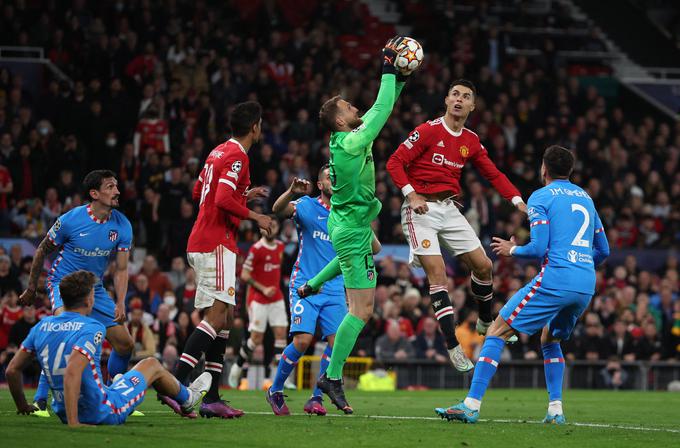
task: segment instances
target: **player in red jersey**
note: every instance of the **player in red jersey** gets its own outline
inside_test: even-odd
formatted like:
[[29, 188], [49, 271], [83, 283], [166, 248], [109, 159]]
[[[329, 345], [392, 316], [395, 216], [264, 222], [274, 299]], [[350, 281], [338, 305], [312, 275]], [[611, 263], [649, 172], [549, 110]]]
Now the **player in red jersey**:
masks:
[[215, 148], [209, 155], [193, 189], [193, 197], [199, 204], [199, 212], [188, 241], [187, 252], [188, 261], [196, 273], [197, 289], [195, 299], [195, 307], [203, 311], [203, 319], [187, 341], [176, 372], [179, 381], [186, 383], [192, 370], [205, 353], [206, 370], [212, 373], [214, 383], [200, 407], [200, 416], [228, 418], [240, 417], [243, 413], [230, 407], [219, 397], [218, 392], [228, 335], [228, 317], [232, 317], [236, 290], [236, 239], [241, 219], [249, 219], [255, 221], [265, 235], [272, 230], [272, 218], [247, 209], [246, 200], [267, 194], [263, 188], [249, 189], [250, 184], [248, 150], [260, 139], [262, 108], [257, 102], [246, 102], [235, 106], [230, 118], [233, 137]]
[[448, 293], [445, 267], [440, 244], [472, 270], [471, 289], [479, 307], [478, 332], [484, 335], [493, 321], [492, 310], [493, 287], [492, 280], [492, 264], [473, 229], [459, 210], [454, 199], [460, 192], [461, 171], [469, 160], [503, 197], [511, 202], [521, 211], [526, 213], [526, 206], [517, 188], [501, 173], [490, 159], [477, 134], [464, 127], [466, 120], [475, 107], [476, 89], [470, 81], [458, 80], [453, 82], [445, 99], [446, 112], [444, 116], [418, 126], [390, 157], [386, 167], [396, 186], [400, 188], [406, 199], [402, 207], [402, 227], [410, 246], [410, 261], [413, 266], [423, 266], [428, 278], [433, 309], [447, 340], [447, 345], [452, 363], [460, 371], [467, 371], [475, 367], [465, 355], [456, 338], [454, 312]]
[[284, 248], [284, 243], [275, 239], [280, 228], [277, 220], [273, 219], [273, 229], [268, 235], [264, 236], [250, 248], [241, 273], [241, 280], [248, 285], [247, 302], [250, 336], [241, 347], [237, 361], [232, 365], [228, 380], [229, 386], [233, 388], [237, 387], [241, 378], [244, 363], [250, 359], [255, 348], [263, 343], [264, 335], [267, 325], [271, 326], [274, 334], [274, 354], [273, 365], [277, 366], [281, 355], [287, 344], [287, 334], [288, 320], [281, 285], [281, 266]]

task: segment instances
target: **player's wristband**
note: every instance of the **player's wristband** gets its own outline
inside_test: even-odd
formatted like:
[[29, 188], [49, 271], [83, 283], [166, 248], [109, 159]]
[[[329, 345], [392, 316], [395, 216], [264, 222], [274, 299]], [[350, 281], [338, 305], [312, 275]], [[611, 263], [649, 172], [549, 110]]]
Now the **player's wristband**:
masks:
[[520, 203], [522, 203], [524, 202], [521, 196], [514, 196], [511, 200], [511, 201], [514, 206], [516, 206]]
[[410, 193], [415, 191], [411, 184], [407, 184], [401, 188], [401, 191], [404, 197], [408, 196]]
[[514, 253], [517, 248], [516, 244], [515, 246], [512, 247], [509, 251], [510, 256], [513, 256]]

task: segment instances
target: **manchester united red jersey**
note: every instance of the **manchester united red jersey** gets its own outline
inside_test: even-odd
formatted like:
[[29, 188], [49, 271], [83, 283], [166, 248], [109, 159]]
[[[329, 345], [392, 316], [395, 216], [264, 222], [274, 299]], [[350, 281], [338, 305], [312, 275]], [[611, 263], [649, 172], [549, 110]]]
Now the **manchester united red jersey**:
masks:
[[169, 135], [169, 129], [168, 124], [165, 120], [159, 119], [141, 119], [137, 125], [134, 136], [135, 156], [142, 158], [147, 150], [152, 150], [161, 154], [170, 152]]
[[456, 133], [446, 125], [444, 118], [441, 117], [418, 126], [400, 146], [390, 158], [387, 164], [387, 169], [396, 185], [406, 194], [414, 190], [418, 193], [429, 194], [450, 191], [457, 195], [460, 191], [460, 179], [462, 171], [467, 162], [471, 162], [505, 199], [511, 200], [515, 197], [521, 198], [520, 192], [496, 166], [490, 159], [486, 150], [475, 133], [465, 128]]
[[284, 248], [284, 244], [280, 241], [276, 240], [270, 243], [262, 239], [250, 247], [248, 255], [243, 267], [251, 272], [252, 279], [257, 282], [266, 287], [275, 287], [276, 291], [272, 297], [267, 297], [261, 292], [252, 286], [249, 287], [247, 298], [247, 303], [254, 301], [264, 304], [273, 303], [283, 299], [283, 294], [280, 287], [281, 275], [281, 265]]
[[237, 252], [237, 233], [241, 219], [228, 211], [217, 206], [216, 201], [218, 188], [225, 188], [233, 190], [234, 199], [243, 207], [246, 203], [246, 192], [250, 185], [249, 166], [249, 159], [245, 150], [238, 141], [231, 139], [218, 146], [210, 153], [194, 187], [194, 200], [199, 200], [199, 212], [188, 241], [187, 252], [211, 252], [219, 245], [223, 245], [233, 252]]

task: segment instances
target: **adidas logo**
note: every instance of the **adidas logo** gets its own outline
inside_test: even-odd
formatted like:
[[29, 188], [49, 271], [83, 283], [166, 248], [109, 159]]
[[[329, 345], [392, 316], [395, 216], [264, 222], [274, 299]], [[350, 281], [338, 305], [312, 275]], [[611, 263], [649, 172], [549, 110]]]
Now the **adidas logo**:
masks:
[[440, 140], [437, 145], [439, 147], [443, 147], [445, 146], [443, 142], [443, 141]]

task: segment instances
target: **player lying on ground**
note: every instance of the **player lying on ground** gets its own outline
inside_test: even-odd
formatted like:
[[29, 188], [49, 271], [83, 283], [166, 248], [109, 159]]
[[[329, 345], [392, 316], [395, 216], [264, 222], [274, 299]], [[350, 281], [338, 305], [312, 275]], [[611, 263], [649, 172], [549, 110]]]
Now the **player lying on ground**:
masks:
[[531, 231], [531, 241], [523, 246], [516, 246], [513, 237], [509, 242], [495, 237], [492, 246], [495, 253], [502, 256], [543, 259], [543, 265], [538, 275], [509, 299], [490, 328], [481, 350], [467, 398], [462, 402], [446, 409], [438, 407], [435, 412], [443, 418], [475, 423], [478, 419], [482, 398], [497, 368], [505, 342], [510, 336], [518, 332], [531, 335], [542, 329], [541, 339], [549, 404], [544, 423], [565, 423], [562, 407], [562, 384], [565, 364], [559, 341], [569, 338], [577, 321], [589, 304], [595, 289], [595, 267], [609, 255], [609, 248], [603, 227], [592, 200], [584, 189], [568, 181], [574, 165], [574, 158], [570, 150], [557, 146], [551, 146], [544, 152], [541, 177], [546, 186], [534, 192], [528, 200], [528, 215]]
[[397, 76], [394, 62], [401, 37], [389, 40], [382, 52], [383, 69], [381, 83], [376, 102], [363, 116], [359, 118], [358, 109], [338, 96], [331, 98], [320, 109], [320, 122], [331, 131], [330, 142], [330, 178], [332, 187], [331, 210], [328, 220], [328, 233], [338, 257], [314, 278], [298, 289], [299, 296], [303, 298], [319, 290], [322, 284], [342, 272], [350, 310], [338, 328], [330, 363], [327, 372], [317, 382], [318, 387], [329, 396], [336, 407], [347, 413], [353, 412], [345, 397], [342, 382], [343, 366], [365, 324], [373, 313], [376, 282], [377, 277], [371, 247], [374, 236], [370, 225], [381, 209], [381, 203], [375, 196], [375, 170], [372, 152], [372, 144], [389, 117], [406, 79], [401, 75]]
[[423, 266], [428, 279], [432, 306], [446, 340], [451, 361], [456, 369], [463, 372], [471, 370], [474, 366], [464, 353], [455, 335], [455, 311], [449, 297], [445, 264], [441, 249], [447, 250], [471, 270], [471, 289], [479, 309], [477, 332], [484, 335], [492, 322], [493, 292], [492, 263], [471, 226], [459, 210], [455, 198], [461, 192], [460, 179], [465, 164], [470, 161], [506, 200], [510, 200], [521, 212], [526, 212], [526, 207], [517, 188], [501, 173], [490, 159], [477, 134], [464, 127], [465, 122], [475, 107], [476, 89], [470, 81], [462, 79], [453, 82], [445, 99], [446, 115], [419, 125], [399, 147], [388, 161], [386, 167], [395, 184], [406, 198], [401, 211], [401, 219], [404, 235], [409, 242], [411, 266]]
[[117, 377], [110, 386], [103, 386], [100, 366], [101, 348], [106, 330], [103, 324], [88, 316], [93, 310], [95, 299], [95, 284], [100, 280], [88, 271], [80, 270], [62, 277], [59, 288], [64, 309], [60, 315], [46, 317], [36, 324], [9, 365], [6, 374], [11, 393], [20, 414], [29, 414], [35, 411], [35, 407], [27, 403], [23, 390], [22, 373], [36, 356], [47, 379], [53, 397], [52, 409], [62, 421], [72, 427], [103, 424], [111, 425], [122, 424], [126, 419], [143, 401], [148, 384], [153, 386], [160, 394], [166, 394], [181, 404], [174, 411], [183, 416], [192, 416], [192, 409], [210, 387], [211, 378], [208, 373], [201, 374], [188, 389], [180, 383], [154, 358], [144, 359], [125, 374]]
[[[261, 137], [262, 109], [258, 103], [247, 102], [236, 105], [230, 116], [233, 137], [213, 149], [209, 155], [193, 189], [193, 199], [199, 203], [199, 213], [188, 240], [187, 255], [189, 263], [196, 272], [197, 289], [194, 301], [196, 308], [202, 311], [203, 319], [187, 340], [176, 371], [176, 376], [184, 385], [201, 357], [205, 354], [205, 368], [213, 377], [212, 386], [202, 403], [199, 412], [201, 416], [227, 418], [240, 417], [244, 413], [229, 406], [219, 395], [219, 383], [221, 378], [229, 328], [235, 302], [236, 284], [236, 260], [238, 228], [242, 219], [254, 220], [265, 235], [270, 231], [271, 218], [248, 209], [245, 203], [250, 199], [267, 194], [262, 188], [249, 189], [250, 184], [248, 151]], [[177, 406], [168, 396], [161, 400], [173, 408]]]
[[244, 340], [238, 356], [236, 362], [232, 364], [229, 374], [228, 381], [230, 387], [237, 388], [244, 373], [243, 365], [251, 360], [252, 355], [256, 347], [263, 344], [266, 327], [270, 326], [274, 335], [274, 348], [272, 360], [272, 364], [265, 366], [265, 381], [270, 381], [271, 369], [276, 369], [282, 353], [287, 344], [286, 333], [288, 326], [288, 320], [281, 285], [281, 264], [285, 245], [280, 241], [276, 239], [280, 229], [279, 221], [272, 219], [272, 228], [270, 233], [261, 237], [259, 241], [251, 246], [242, 268], [240, 279], [243, 283], [248, 285], [246, 301], [249, 320], [248, 330], [250, 334], [248, 338]]
[[[91, 317], [106, 327], [106, 338], [113, 347], [108, 363], [109, 377], [126, 372], [134, 345], [131, 335], [124, 324], [126, 319], [125, 305], [128, 283], [128, 263], [132, 240], [132, 228], [127, 218], [117, 210], [120, 194], [114, 172], [106, 170], [96, 170], [87, 174], [83, 181], [84, 192], [91, 202], [86, 205], [74, 208], [58, 218], [36, 250], [29, 275], [28, 287], [19, 300], [25, 304], [33, 304], [38, 281], [43, 269], [44, 258], [61, 247], [61, 251], [54, 261], [46, 279], [46, 285], [52, 308], [53, 315], [59, 315], [63, 309], [63, 304], [59, 291], [60, 280], [67, 275], [80, 269], [84, 269], [93, 272], [99, 280], [95, 286], [95, 302]], [[34, 398], [34, 405], [40, 410], [35, 413], [41, 417], [50, 417], [46, 407], [49, 386], [45, 374], [41, 374], [39, 385]], [[102, 279], [111, 255], [115, 254], [114, 290], [116, 298], [115, 303], [103, 286]]]
[[[286, 347], [279, 362], [274, 382], [267, 392], [267, 399], [276, 415], [289, 415], [289, 410], [285, 402], [283, 393], [284, 383], [294, 369], [299, 359], [308, 349], [314, 337], [318, 323], [321, 329], [322, 337], [327, 340], [328, 344], [321, 358], [319, 373], [319, 378], [326, 372], [332, 352], [335, 334], [347, 311], [345, 292], [341, 275], [325, 283], [321, 292], [307, 300], [299, 297], [296, 290], [297, 285], [303, 284], [337, 257], [329, 238], [327, 225], [331, 202], [332, 190], [328, 165], [323, 165], [319, 171], [317, 185], [321, 195], [316, 197], [304, 196], [292, 202], [295, 195], [307, 193], [310, 183], [306, 180], [295, 178], [288, 189], [275, 202], [272, 209], [281, 218], [293, 218], [297, 228], [299, 244], [298, 255], [290, 277], [289, 290], [291, 321], [290, 333], [293, 337], [293, 342]], [[322, 402], [322, 392], [317, 385], [304, 407], [304, 412], [309, 414], [326, 415], [326, 410]], [[380, 244], [374, 236], [372, 248], [375, 255], [380, 249]]]

